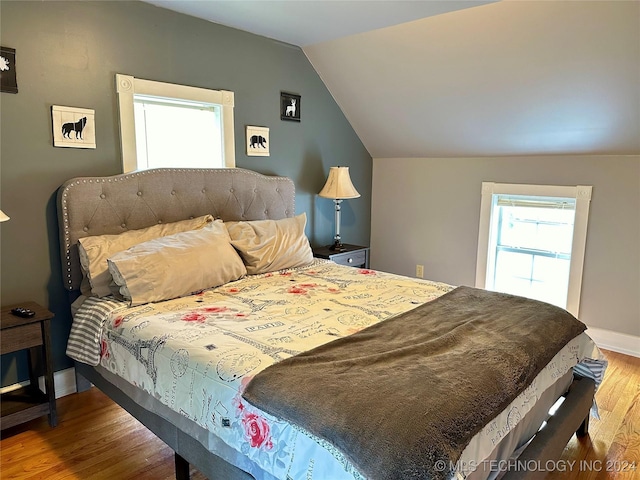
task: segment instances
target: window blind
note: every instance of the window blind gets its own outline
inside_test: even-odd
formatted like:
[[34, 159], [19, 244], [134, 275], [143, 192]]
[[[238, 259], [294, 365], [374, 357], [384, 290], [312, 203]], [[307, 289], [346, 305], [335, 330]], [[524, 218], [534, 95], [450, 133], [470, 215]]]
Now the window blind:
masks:
[[520, 196], [521, 195], [497, 195], [496, 204], [498, 206], [525, 207], [536, 208], [562, 209], [565, 210], [575, 210], [575, 199], [569, 198], [548, 197], [548, 198]]

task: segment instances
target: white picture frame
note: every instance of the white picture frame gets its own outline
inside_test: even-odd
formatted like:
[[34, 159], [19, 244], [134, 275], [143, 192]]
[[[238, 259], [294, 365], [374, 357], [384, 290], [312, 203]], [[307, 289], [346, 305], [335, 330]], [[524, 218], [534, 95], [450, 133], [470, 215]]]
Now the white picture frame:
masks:
[[95, 130], [95, 111], [90, 109], [52, 105], [51, 109], [52, 121], [53, 145], [56, 147], [79, 148], [96, 149]]
[[269, 147], [269, 128], [256, 126], [246, 126], [246, 152], [248, 156], [270, 156]]

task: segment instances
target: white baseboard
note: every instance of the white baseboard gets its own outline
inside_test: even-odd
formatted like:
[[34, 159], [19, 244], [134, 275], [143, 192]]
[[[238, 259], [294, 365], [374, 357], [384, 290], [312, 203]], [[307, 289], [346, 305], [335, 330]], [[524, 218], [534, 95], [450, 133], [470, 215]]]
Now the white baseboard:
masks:
[[[54, 386], [56, 394], [56, 399], [76, 392], [75, 370], [74, 367], [63, 370], [54, 372]], [[30, 381], [26, 381], [0, 388], [0, 394], [12, 391], [22, 387], [28, 385]], [[39, 379], [39, 389], [46, 393], [46, 389], [44, 383], [44, 378], [42, 375]]]
[[620, 353], [636, 357], [640, 357], [640, 337], [608, 330], [597, 328], [589, 327], [586, 332], [594, 341], [598, 347]]

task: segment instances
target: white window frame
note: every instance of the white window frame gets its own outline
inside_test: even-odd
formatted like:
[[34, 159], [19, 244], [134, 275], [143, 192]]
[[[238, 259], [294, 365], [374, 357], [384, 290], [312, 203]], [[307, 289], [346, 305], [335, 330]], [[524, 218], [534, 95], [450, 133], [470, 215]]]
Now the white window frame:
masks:
[[134, 95], [138, 94], [169, 98], [176, 98], [193, 101], [220, 105], [221, 111], [224, 164], [227, 168], [235, 168], [234, 105], [234, 92], [223, 90], [214, 90], [155, 81], [146, 80], [123, 74], [116, 74], [116, 87], [118, 98], [120, 125], [120, 133], [122, 160], [124, 173], [138, 170], [135, 128]]
[[489, 252], [491, 228], [491, 222], [494, 194], [571, 198], [576, 200], [574, 225], [566, 310], [577, 317], [579, 310], [589, 210], [592, 190], [592, 186], [563, 186], [541, 185], [508, 184], [489, 182], [483, 182], [479, 229], [475, 287], [480, 288], [485, 288], [487, 281], [487, 268], [491, 252]]

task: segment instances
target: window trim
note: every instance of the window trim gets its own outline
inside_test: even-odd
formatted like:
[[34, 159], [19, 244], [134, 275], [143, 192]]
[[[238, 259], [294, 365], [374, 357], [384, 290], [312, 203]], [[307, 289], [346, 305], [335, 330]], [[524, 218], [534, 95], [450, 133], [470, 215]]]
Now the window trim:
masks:
[[493, 206], [493, 195], [498, 194], [555, 197], [574, 198], [576, 202], [569, 278], [566, 310], [578, 317], [586, 242], [587, 226], [592, 190], [592, 186], [564, 186], [542, 185], [510, 184], [487, 182], [482, 182], [482, 193], [479, 228], [475, 286], [479, 288], [485, 288], [487, 281], [487, 266], [490, 255], [489, 249], [490, 243], [491, 221]]
[[215, 90], [141, 79], [126, 74], [116, 74], [116, 89], [118, 96], [118, 100], [120, 124], [120, 137], [123, 173], [127, 173], [137, 170], [137, 157], [135, 128], [134, 95], [138, 94], [181, 99], [220, 105], [221, 111], [224, 164], [228, 168], [235, 168], [234, 106], [234, 92], [225, 90]]

